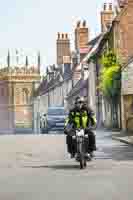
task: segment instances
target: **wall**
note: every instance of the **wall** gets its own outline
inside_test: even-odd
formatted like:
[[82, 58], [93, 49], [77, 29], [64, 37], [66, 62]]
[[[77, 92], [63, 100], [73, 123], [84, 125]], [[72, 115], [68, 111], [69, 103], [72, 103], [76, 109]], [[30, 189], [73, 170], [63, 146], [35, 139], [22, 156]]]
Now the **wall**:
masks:
[[[133, 62], [131, 62], [124, 70], [122, 73], [122, 86], [121, 93], [122, 109], [122, 126], [123, 130], [129, 129], [130, 130], [132, 129], [133, 131], [133, 120], [131, 123], [131, 118], [133, 118], [133, 104], [132, 106], [133, 102]], [[130, 118], [130, 122], [129, 120]]]
[[[13, 99], [14, 106], [15, 124], [16, 128], [28, 128], [32, 129], [33, 125], [32, 116], [33, 116], [32, 107], [32, 101], [33, 87], [32, 83], [26, 82], [20, 82], [22, 83], [16, 82], [13, 86], [13, 93], [14, 101]], [[26, 90], [27, 96], [25, 93], [25, 99], [24, 96], [24, 90]]]
[[122, 75], [122, 91], [121, 89], [122, 95], [124, 95], [133, 94], [133, 62], [131, 63], [123, 70]]
[[40, 97], [39, 96], [35, 98], [34, 99], [33, 107], [34, 115], [34, 132], [35, 134], [40, 133], [40, 118], [41, 120], [40, 115], [41, 117], [40, 109], [41, 111], [40, 106]]
[[115, 36], [117, 41], [118, 38], [118, 50], [120, 58], [123, 62], [126, 62], [128, 58], [128, 57], [132, 56], [133, 52], [133, 20], [133, 1], [131, 0], [129, 0], [128, 3], [128, 5], [121, 11], [121, 15], [118, 17], [118, 21], [116, 23], [116, 28], [115, 26], [116, 31], [116, 35]]
[[14, 132], [14, 121], [13, 108], [9, 106], [9, 85], [7, 81], [2, 81], [1, 79], [0, 84], [0, 134], [9, 133], [7, 134], [12, 133]]
[[91, 106], [95, 113], [96, 113], [96, 84], [95, 80], [96, 82], [95, 77], [95, 64], [91, 62], [90, 64], [89, 62], [89, 70], [88, 85], [88, 91], [89, 89], [88, 94], [89, 105]]
[[47, 93], [44, 95], [40, 96], [40, 112], [41, 116], [42, 114], [46, 114], [47, 113], [48, 105], [48, 93]]

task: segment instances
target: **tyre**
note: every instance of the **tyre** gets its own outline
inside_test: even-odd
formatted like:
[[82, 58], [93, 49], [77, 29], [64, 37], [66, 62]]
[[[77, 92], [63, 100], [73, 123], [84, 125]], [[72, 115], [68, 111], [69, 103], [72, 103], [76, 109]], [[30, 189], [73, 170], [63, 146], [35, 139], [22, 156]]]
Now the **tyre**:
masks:
[[79, 143], [79, 147], [80, 161], [80, 169], [84, 169], [84, 168], [86, 164], [86, 162], [84, 161], [86, 161], [84, 157], [84, 152], [83, 143], [81, 143], [83, 142]]
[[87, 162], [85, 158], [84, 160], [84, 166], [86, 169], [87, 166]]
[[83, 169], [84, 167], [84, 161], [81, 157], [80, 162], [80, 169]]

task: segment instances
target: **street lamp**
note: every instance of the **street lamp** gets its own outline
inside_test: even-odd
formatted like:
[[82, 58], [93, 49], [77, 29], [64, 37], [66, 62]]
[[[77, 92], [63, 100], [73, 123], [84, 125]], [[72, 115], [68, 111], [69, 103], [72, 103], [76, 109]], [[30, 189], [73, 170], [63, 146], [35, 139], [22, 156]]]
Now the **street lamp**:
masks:
[[40, 96], [38, 96], [37, 99], [37, 123], [36, 121], [37, 125], [37, 132], [40, 133]]

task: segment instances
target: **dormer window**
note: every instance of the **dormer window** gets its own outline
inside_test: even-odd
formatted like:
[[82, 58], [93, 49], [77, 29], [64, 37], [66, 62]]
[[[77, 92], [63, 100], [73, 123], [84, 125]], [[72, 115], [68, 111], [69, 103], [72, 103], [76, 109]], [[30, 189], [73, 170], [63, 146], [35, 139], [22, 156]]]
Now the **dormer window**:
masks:
[[85, 72], [87, 69], [88, 71], [88, 67], [84, 67]]

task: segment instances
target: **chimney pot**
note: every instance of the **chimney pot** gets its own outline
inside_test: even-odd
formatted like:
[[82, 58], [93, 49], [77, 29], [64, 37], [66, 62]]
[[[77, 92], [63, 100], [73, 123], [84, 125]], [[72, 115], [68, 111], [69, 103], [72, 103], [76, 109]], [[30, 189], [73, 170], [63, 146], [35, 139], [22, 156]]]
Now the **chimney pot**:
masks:
[[110, 3], [109, 6], [109, 10], [113, 11], [112, 10], [112, 3]]
[[108, 4], [104, 3], [104, 11], [106, 11], [107, 5]]
[[86, 27], [86, 20], [84, 20], [83, 23], [83, 27]]
[[60, 39], [60, 33], [58, 31], [58, 39]]
[[80, 26], [80, 23], [82, 22], [78, 21], [77, 24], [77, 28], [81, 27]]

